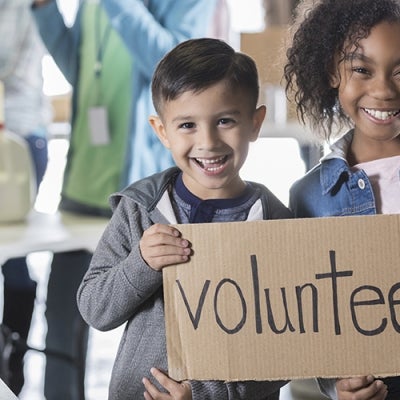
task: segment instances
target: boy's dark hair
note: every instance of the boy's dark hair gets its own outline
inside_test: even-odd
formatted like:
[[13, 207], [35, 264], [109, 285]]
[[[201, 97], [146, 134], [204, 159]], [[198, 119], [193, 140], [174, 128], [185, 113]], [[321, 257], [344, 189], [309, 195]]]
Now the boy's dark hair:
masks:
[[243, 89], [250, 97], [242, 100], [255, 108], [258, 100], [259, 90], [258, 74], [255, 62], [247, 55], [237, 52], [224, 41], [211, 38], [201, 38], [199, 39], [191, 39], [181, 43], [164, 56], [156, 68], [152, 82], [152, 98], [157, 113], [161, 116], [164, 102], [174, 100], [187, 91], [199, 92], [223, 80], [233, 89]]
[[286, 91], [289, 97], [293, 96], [296, 106], [298, 115], [304, 124], [306, 118], [317, 131], [321, 131], [327, 140], [331, 137], [334, 124], [339, 128], [350, 125], [348, 117], [344, 114], [338, 103], [338, 90], [330, 86], [330, 78], [334, 72], [335, 61], [337, 56], [341, 61], [347, 48], [358, 45], [359, 40], [367, 37], [373, 27], [382, 22], [400, 22], [400, 0], [302, 0], [296, 10], [296, 20], [293, 26], [293, 36], [291, 46], [287, 51], [287, 62], [284, 68], [284, 76], [286, 80]]

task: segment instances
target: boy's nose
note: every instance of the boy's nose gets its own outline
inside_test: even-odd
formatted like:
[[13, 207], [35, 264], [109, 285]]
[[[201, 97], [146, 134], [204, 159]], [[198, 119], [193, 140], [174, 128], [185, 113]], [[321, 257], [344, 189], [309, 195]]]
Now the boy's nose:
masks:
[[215, 146], [218, 141], [218, 136], [216, 133], [216, 129], [213, 127], [204, 127], [198, 131], [197, 144], [198, 148], [201, 149], [206, 150], [211, 149]]

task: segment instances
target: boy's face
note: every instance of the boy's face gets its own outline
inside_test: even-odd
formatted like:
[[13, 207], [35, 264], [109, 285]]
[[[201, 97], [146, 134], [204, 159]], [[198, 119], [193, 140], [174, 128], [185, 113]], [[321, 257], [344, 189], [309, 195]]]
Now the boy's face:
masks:
[[331, 81], [332, 86], [338, 89], [339, 100], [344, 112], [354, 121], [355, 129], [354, 145], [355, 141], [371, 154], [371, 159], [386, 156], [395, 150], [395, 154], [399, 152], [400, 116], [400, 23], [390, 23], [384, 22], [375, 26], [367, 37], [359, 41], [359, 48], [354, 47], [348, 50], [345, 58], [337, 67], [337, 72]]
[[242, 90], [234, 91], [228, 87], [225, 82], [220, 82], [200, 92], [186, 92], [176, 99], [164, 104], [161, 118], [156, 116], [150, 118], [150, 122], [161, 141], [170, 150], [177, 165], [183, 172], [183, 180], [188, 189], [199, 198], [204, 199], [230, 198], [238, 196], [243, 190], [245, 186], [239, 175], [239, 171], [246, 159], [248, 153], [249, 143], [256, 140], [265, 115], [265, 107], [261, 106], [256, 111], [246, 102], [247, 94]]

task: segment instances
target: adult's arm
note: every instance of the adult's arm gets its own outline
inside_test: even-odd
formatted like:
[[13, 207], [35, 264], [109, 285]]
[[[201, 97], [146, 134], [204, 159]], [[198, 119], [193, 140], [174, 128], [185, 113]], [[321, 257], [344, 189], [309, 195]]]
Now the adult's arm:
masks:
[[79, 55], [80, 25], [80, 14], [82, 7], [79, 8], [73, 27], [67, 27], [55, 0], [37, 0], [32, 3], [32, 11], [38, 27], [39, 32], [48, 51], [69, 83], [73, 86], [75, 86], [77, 79]]
[[110, 19], [112, 26], [120, 35], [143, 74], [150, 80], [156, 65], [165, 54], [179, 43], [191, 38], [204, 36], [208, 29], [215, 6], [215, 0], [164, 0], [158, 2], [153, 11], [147, 8], [142, 0], [102, 0], [102, 4]]

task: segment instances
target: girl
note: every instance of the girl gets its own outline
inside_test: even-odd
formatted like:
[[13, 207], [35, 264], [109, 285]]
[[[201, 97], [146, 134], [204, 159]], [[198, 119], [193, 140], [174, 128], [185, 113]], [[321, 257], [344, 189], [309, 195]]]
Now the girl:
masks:
[[[310, 217], [360, 215], [367, 215], [379, 213], [400, 213], [400, 0], [303, 0], [297, 10], [292, 42], [287, 52], [287, 61], [284, 71], [287, 93], [294, 98], [300, 119], [328, 141], [346, 128], [347, 132], [331, 146], [331, 151], [308, 174], [293, 185], [290, 194], [290, 207], [297, 217]], [[343, 400], [352, 398], [363, 399], [384, 399], [396, 399], [400, 399], [400, 378], [390, 378], [375, 380], [371, 376], [336, 380], [337, 399]], [[330, 382], [324, 381], [322, 386]]]

